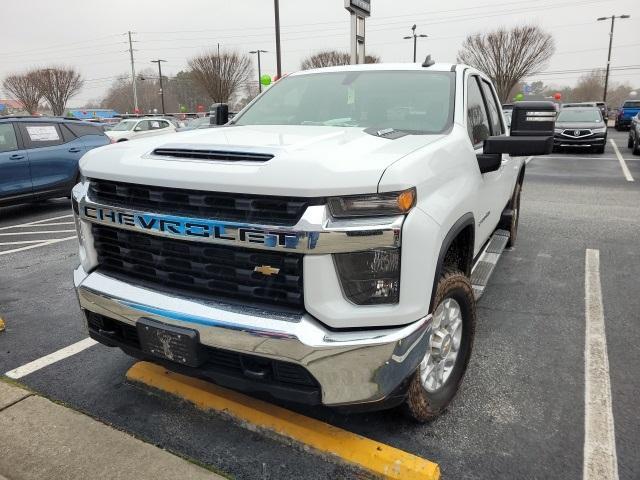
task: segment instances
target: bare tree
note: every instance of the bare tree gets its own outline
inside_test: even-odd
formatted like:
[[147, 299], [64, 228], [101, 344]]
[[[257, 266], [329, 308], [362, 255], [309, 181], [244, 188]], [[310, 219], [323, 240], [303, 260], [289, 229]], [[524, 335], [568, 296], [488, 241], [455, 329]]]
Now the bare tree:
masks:
[[[333, 66], [350, 65], [350, 53], [334, 50], [324, 50], [311, 55], [304, 59], [301, 64], [301, 69], [303, 70]], [[378, 63], [382, 60], [376, 55], [365, 55], [365, 63]]]
[[602, 69], [596, 69], [586, 74], [581, 76], [578, 80], [575, 87], [572, 90], [572, 100], [578, 102], [599, 100], [602, 95], [602, 92], [604, 88], [605, 80], [605, 71]]
[[247, 55], [236, 52], [227, 52], [219, 54], [211, 52], [193, 57], [188, 62], [191, 72], [192, 79], [203, 88], [214, 102], [228, 103], [231, 98], [249, 79], [252, 72], [252, 65], [251, 60]]
[[67, 103], [69, 99], [79, 93], [83, 85], [83, 81], [79, 72], [73, 68], [67, 67], [52, 67], [39, 69], [35, 72], [37, 85], [43, 97], [49, 104], [54, 115], [59, 116], [63, 115]]
[[35, 71], [31, 71], [23, 74], [11, 74], [5, 78], [2, 85], [5, 90], [23, 105], [23, 107], [28, 113], [33, 115], [37, 112], [40, 101], [43, 96], [39, 88], [37, 81], [37, 75]]
[[471, 35], [466, 38], [457, 56], [459, 62], [468, 64], [479, 69], [492, 78], [502, 102], [507, 101], [511, 90], [520, 80], [541, 70], [555, 51], [554, 41], [551, 35], [538, 28], [539, 26], [517, 26], [509, 30], [502, 28], [488, 33]]

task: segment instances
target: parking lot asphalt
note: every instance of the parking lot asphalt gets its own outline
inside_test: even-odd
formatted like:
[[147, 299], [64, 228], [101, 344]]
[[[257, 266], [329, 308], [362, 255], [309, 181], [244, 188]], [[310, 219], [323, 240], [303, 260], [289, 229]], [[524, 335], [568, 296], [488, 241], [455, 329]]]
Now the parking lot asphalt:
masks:
[[[640, 479], [640, 417], [637, 413], [637, 396], [640, 391], [640, 348], [638, 279], [640, 274], [640, 157], [634, 157], [626, 147], [626, 132], [609, 131], [609, 138], [615, 140], [633, 181], [629, 181], [611, 144], [603, 155], [567, 152], [529, 159], [523, 192], [520, 228], [516, 247], [503, 255], [479, 305], [475, 345], [468, 371], [457, 399], [443, 416], [428, 425], [414, 425], [397, 411], [344, 415], [332, 410], [286, 405], [293, 410], [440, 463], [444, 478], [468, 479], [531, 478], [581, 478], [585, 433], [585, 249], [594, 249], [600, 252], [600, 277], [608, 354], [619, 479]], [[173, 398], [125, 382], [125, 373], [135, 361], [118, 351], [97, 344], [18, 379], [32, 389], [169, 450], [211, 465], [237, 479], [295, 479], [364, 478], [360, 473], [275, 438], [249, 430], [221, 416], [202, 412]], [[12, 233], [0, 237], [0, 253], [0, 316], [6, 321], [6, 331], [0, 334], [0, 372], [6, 372], [86, 338], [72, 286], [71, 272], [77, 263], [75, 239], [49, 243], [74, 233], [25, 233], [73, 229], [67, 199], [36, 204], [0, 209], [0, 233]], [[1, 254], [27, 245], [34, 248]]]

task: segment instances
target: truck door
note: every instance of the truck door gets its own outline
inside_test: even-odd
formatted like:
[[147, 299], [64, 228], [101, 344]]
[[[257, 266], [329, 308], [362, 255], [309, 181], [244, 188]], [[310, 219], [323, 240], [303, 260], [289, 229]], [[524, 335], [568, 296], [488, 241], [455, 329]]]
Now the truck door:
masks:
[[[500, 197], [496, 199], [500, 213], [510, 200], [519, 171], [520, 162], [517, 161], [508, 154], [502, 154], [502, 172]], [[489, 82], [484, 79], [480, 79], [480, 83], [488, 110], [492, 136], [504, 136], [506, 131], [502, 121], [501, 107], [494, 90]]]
[[[504, 190], [503, 181], [503, 167], [495, 171], [480, 174], [481, 178], [476, 204], [474, 208], [474, 215], [476, 223], [476, 248], [480, 247], [490, 236], [498, 223], [503, 209], [498, 205], [503, 195]], [[484, 140], [491, 135], [491, 124], [487, 105], [481, 89], [480, 77], [476, 75], [468, 75], [466, 83], [466, 121], [468, 134], [476, 154], [482, 153]]]
[[18, 135], [12, 122], [0, 123], [0, 201], [4, 199], [25, 195], [30, 195], [32, 191], [32, 186], [28, 159], [26, 151], [22, 148], [18, 139]]

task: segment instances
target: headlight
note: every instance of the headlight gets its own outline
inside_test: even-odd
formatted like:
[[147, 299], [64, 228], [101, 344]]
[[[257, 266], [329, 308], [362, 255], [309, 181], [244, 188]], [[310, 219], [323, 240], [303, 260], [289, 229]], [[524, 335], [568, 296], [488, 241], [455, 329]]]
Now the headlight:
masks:
[[404, 214], [411, 210], [415, 204], [416, 198], [416, 191], [414, 187], [400, 192], [385, 193], [381, 194], [361, 195], [329, 198], [328, 203], [331, 214], [337, 218], [379, 216]]
[[373, 305], [398, 303], [400, 288], [400, 249], [382, 249], [351, 253], [335, 254], [334, 257], [343, 292], [346, 298], [357, 305]]
[[561, 133], [565, 130], [561, 128], [555, 128], [554, 131], [556, 133]]
[[598, 128], [592, 129], [592, 133], [604, 133], [608, 130], [607, 129], [606, 127], [601, 127], [603, 128]]

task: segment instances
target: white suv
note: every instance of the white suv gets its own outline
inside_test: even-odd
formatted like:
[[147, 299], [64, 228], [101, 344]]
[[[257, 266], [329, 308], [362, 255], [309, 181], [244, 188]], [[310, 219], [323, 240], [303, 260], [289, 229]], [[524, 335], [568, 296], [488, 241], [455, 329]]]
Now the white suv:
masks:
[[138, 119], [126, 119], [117, 124], [111, 129], [105, 133], [111, 139], [112, 143], [125, 141], [134, 139], [171, 133], [176, 131], [175, 125], [168, 120], [163, 118], [142, 118]]

